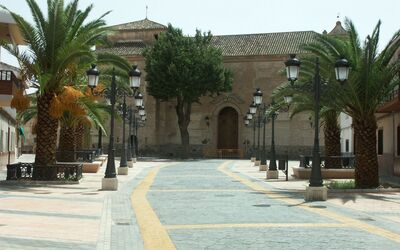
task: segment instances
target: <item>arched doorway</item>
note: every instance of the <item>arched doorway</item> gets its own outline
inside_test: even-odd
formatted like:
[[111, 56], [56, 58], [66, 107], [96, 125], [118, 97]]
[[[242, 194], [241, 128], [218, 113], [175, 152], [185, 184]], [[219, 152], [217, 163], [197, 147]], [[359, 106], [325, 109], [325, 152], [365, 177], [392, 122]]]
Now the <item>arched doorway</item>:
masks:
[[238, 149], [238, 112], [234, 108], [230, 107], [225, 107], [219, 112], [218, 119], [218, 149]]

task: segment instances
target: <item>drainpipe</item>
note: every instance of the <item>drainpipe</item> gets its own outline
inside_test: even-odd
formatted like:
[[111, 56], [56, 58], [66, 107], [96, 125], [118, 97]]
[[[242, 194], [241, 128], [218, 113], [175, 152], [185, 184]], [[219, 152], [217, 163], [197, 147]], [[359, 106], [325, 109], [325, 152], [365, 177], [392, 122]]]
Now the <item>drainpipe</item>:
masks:
[[[396, 112], [392, 111], [392, 128], [393, 134], [392, 138], [393, 138], [392, 154], [393, 152], [392, 157], [392, 167], [390, 171], [390, 175], [393, 175], [395, 162], [396, 152], [396, 146], [395, 141], [396, 143], [395, 136], [395, 131], [396, 133], [395, 126], [395, 113]], [[399, 146], [398, 144], [397, 146]]]
[[11, 136], [10, 131], [11, 133], [10, 126], [10, 122], [8, 119], [8, 137], [7, 139], [8, 143], [7, 141], [8, 147], [8, 164], [10, 164], [11, 154], [11, 147], [10, 149], [11, 145], [10, 144]]

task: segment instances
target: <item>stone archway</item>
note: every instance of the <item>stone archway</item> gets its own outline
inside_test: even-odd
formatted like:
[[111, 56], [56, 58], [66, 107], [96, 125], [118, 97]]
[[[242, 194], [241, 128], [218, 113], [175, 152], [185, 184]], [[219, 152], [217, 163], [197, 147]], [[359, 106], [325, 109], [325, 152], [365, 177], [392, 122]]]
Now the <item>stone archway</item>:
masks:
[[234, 108], [230, 107], [225, 107], [219, 112], [218, 117], [218, 134], [217, 149], [238, 149], [238, 136], [239, 132], [238, 123], [238, 112]]

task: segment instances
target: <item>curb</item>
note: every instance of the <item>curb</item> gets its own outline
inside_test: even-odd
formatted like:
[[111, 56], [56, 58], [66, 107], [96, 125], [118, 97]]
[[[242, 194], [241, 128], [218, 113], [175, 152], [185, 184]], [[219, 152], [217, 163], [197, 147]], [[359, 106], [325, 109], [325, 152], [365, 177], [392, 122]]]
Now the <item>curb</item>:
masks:
[[396, 192], [400, 192], [400, 188], [388, 188], [384, 189], [328, 189], [328, 192], [331, 193], [381, 193]]

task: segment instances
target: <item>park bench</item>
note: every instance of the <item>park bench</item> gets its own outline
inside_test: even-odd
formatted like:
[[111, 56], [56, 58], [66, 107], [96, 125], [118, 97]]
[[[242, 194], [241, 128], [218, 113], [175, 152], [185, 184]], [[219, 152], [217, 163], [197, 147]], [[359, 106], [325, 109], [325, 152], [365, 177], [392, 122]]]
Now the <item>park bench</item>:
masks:
[[[45, 166], [38, 167], [33, 163], [24, 163], [18, 162], [18, 163], [7, 164], [7, 175], [6, 180], [33, 180], [70, 181], [79, 181], [82, 177], [82, 163], [58, 163]], [[40, 171], [34, 179], [33, 175], [33, 171]]]
[[[341, 168], [354, 168], [355, 160], [355, 156], [353, 155], [342, 155], [340, 156], [330, 156], [329, 158], [335, 159], [339, 159], [341, 163]], [[312, 161], [312, 156], [306, 155], [300, 155], [300, 160], [299, 167], [305, 168], [309, 168], [313, 165], [311, 163]], [[325, 164], [326, 157], [321, 156], [321, 166], [325, 167], [324, 166], [324, 162]]]

